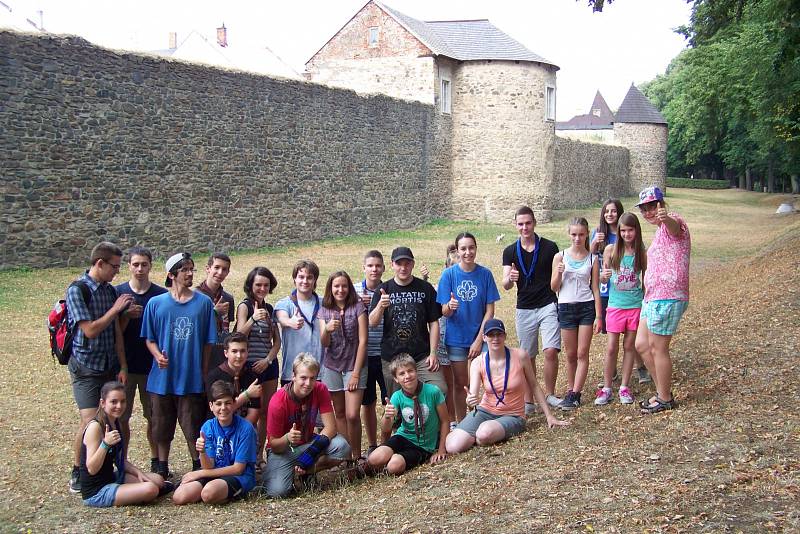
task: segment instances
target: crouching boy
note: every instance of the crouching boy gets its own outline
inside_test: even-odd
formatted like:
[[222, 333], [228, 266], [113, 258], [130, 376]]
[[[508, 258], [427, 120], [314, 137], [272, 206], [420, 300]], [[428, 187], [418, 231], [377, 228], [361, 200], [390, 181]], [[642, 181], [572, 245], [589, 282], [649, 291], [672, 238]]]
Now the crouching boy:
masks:
[[[368, 466], [372, 472], [385, 468], [389, 474], [398, 475], [427, 461], [432, 464], [442, 461], [446, 458], [445, 442], [449, 429], [449, 418], [445, 402], [445, 396], [437, 386], [419, 381], [415, 361], [409, 354], [401, 353], [391, 360], [390, 369], [394, 381], [400, 386], [400, 390], [395, 391], [386, 407], [382, 422], [382, 428], [384, 443], [368, 457]], [[397, 431], [389, 437], [395, 421], [399, 415], [400, 423]]]
[[242, 498], [255, 486], [256, 433], [252, 424], [235, 413], [235, 404], [233, 388], [230, 383], [219, 380], [212, 384], [209, 392], [210, 408], [214, 416], [203, 424], [196, 446], [202, 469], [185, 473], [173, 496], [174, 503], [179, 505], [202, 501], [208, 504], [218, 504]]
[[[273, 395], [269, 403], [267, 419], [267, 433], [271, 449], [263, 482], [267, 494], [272, 497], [283, 497], [289, 494], [293, 487], [293, 477], [295, 473], [302, 476], [312, 474], [338, 465], [351, 456], [351, 449], [346, 439], [337, 433], [330, 394], [326, 386], [316, 380], [321, 365], [310, 353], [302, 352], [294, 359], [292, 380]], [[319, 414], [323, 427], [321, 433], [317, 434], [313, 430]]]

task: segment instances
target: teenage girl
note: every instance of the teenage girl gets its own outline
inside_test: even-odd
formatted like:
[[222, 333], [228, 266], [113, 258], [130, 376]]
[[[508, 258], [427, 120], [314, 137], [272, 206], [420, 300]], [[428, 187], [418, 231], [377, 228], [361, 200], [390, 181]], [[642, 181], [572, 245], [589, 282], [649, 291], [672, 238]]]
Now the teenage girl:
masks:
[[624, 333], [623, 350], [622, 377], [619, 392], [619, 399], [622, 404], [633, 404], [633, 397], [628, 386], [636, 352], [635, 342], [644, 291], [641, 277], [646, 269], [646, 251], [642, 240], [639, 219], [633, 213], [624, 213], [619, 220], [619, 240], [606, 246], [603, 256], [603, 268], [600, 278], [601, 282], [609, 284], [609, 296], [605, 327], [608, 332], [608, 348], [615, 347], [614, 351], [609, 350], [605, 357], [603, 387], [598, 389], [594, 405], [606, 405], [612, 398], [612, 381], [616, 372], [617, 352], [620, 336]]
[[368, 326], [367, 311], [358, 296], [349, 275], [343, 271], [337, 271], [330, 275], [326, 284], [322, 305], [319, 314], [320, 333], [324, 354], [321, 376], [331, 395], [338, 432], [347, 438], [351, 448], [353, 461], [359, 459], [361, 448], [361, 432], [360, 407], [366, 385], [367, 374], [366, 363], [368, 336]]
[[[600, 212], [600, 217], [598, 227], [592, 231], [590, 239], [590, 244], [589, 248], [592, 253], [597, 255], [598, 260], [602, 259], [606, 246], [616, 243], [618, 236], [618, 225], [619, 217], [623, 214], [624, 210], [620, 200], [616, 199], [609, 199], [603, 205]], [[606, 334], [605, 316], [608, 303], [609, 293], [608, 284], [601, 281], [599, 287], [600, 291], [602, 310], [601, 318], [604, 323], [601, 333]]]
[[[448, 388], [448, 393], [446, 396], [446, 406], [450, 420], [450, 430], [454, 429], [456, 425], [455, 412], [455, 405], [453, 395], [454, 389], [454, 376], [450, 360], [448, 357], [445, 339], [446, 333], [446, 317], [443, 316], [438, 319], [440, 331], [440, 340], [437, 352], [440, 368]], [[446, 247], [445, 270], [459, 261], [456, 245], [451, 243]], [[438, 283], [436, 288], [438, 292]]]
[[569, 248], [554, 256], [552, 266], [551, 289], [558, 294], [558, 313], [562, 339], [562, 347], [566, 354], [566, 367], [568, 390], [564, 398], [558, 405], [561, 410], [573, 410], [580, 406], [581, 394], [588, 372], [589, 350], [593, 332], [598, 334], [602, 328], [601, 305], [599, 290], [599, 263], [589, 251], [589, 232], [588, 223], [584, 217], [576, 217], [569, 222], [568, 231], [571, 244]]
[[100, 392], [100, 404], [94, 419], [90, 421], [84, 432], [80, 453], [80, 486], [84, 504], [93, 507], [105, 507], [129, 505], [150, 502], [162, 494], [172, 490], [174, 486], [155, 473], [145, 473], [127, 461], [122, 439], [119, 419], [125, 411], [126, 401], [125, 387], [122, 383], [115, 381], [104, 383]]
[[442, 306], [442, 314], [446, 319], [446, 329], [445, 342], [454, 377], [454, 386], [452, 390], [454, 399], [456, 420], [461, 420], [466, 414], [466, 400], [465, 389], [469, 384], [468, 367], [467, 362], [481, 354], [483, 343], [483, 324], [494, 316], [495, 303], [500, 297], [491, 270], [476, 263], [477, 244], [475, 236], [468, 232], [462, 232], [456, 236], [455, 241], [459, 262], [444, 271], [439, 281], [437, 291], [437, 302]]
[[267, 295], [272, 293], [277, 285], [277, 280], [271, 271], [265, 267], [259, 266], [252, 269], [246, 277], [243, 288], [246, 297], [238, 306], [236, 312], [236, 330], [248, 336], [248, 356], [247, 363], [258, 377], [262, 386], [261, 407], [257, 427], [258, 438], [257, 459], [257, 470], [264, 470], [265, 464], [263, 455], [266, 441], [266, 418], [269, 402], [277, 387], [279, 368], [277, 357], [281, 344], [279, 328], [272, 321], [273, 308], [266, 300]]
[[655, 382], [657, 394], [649, 399], [640, 403], [643, 413], [655, 413], [677, 407], [671, 390], [672, 378], [672, 363], [669, 350], [671, 340], [688, 305], [689, 295], [689, 270], [691, 242], [688, 226], [681, 216], [675, 213], [668, 213], [662, 192], [658, 187], [652, 186], [640, 192], [638, 206], [644, 219], [657, 227], [655, 235], [647, 253], [647, 269], [644, 281], [645, 289], [644, 302], [636, 339], [636, 349], [641, 355]]

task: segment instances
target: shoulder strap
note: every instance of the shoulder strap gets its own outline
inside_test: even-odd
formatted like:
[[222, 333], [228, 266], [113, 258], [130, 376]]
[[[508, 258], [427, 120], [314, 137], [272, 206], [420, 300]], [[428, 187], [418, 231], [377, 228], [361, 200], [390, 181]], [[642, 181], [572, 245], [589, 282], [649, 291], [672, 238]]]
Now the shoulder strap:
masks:
[[91, 291], [88, 285], [84, 282], [80, 280], [76, 280], [71, 283], [69, 287], [75, 286], [79, 288], [84, 302], [88, 309], [90, 302], [91, 304], [92, 296]]

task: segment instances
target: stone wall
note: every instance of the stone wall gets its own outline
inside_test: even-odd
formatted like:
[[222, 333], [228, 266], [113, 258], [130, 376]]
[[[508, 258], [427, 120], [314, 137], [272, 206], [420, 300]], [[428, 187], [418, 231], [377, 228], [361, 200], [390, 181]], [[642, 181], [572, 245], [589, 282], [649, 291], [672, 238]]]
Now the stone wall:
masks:
[[602, 202], [610, 198], [617, 198], [631, 194], [628, 178], [629, 152], [623, 147], [592, 143], [556, 137], [554, 146], [554, 172], [548, 196], [552, 199], [551, 208], [556, 209], [574, 208]]
[[616, 142], [628, 148], [630, 152], [629, 171], [629, 181], [632, 193], [637, 193], [649, 185], [657, 185], [666, 191], [666, 157], [668, 129], [665, 124], [615, 123], [614, 130]]
[[396, 228], [408, 228], [450, 214], [451, 150], [450, 120], [427, 105], [380, 96], [363, 98], [350, 91], [106, 50], [79, 39], [0, 32], [0, 156], [2, 207], [0, 214], [0, 268], [20, 266], [83, 265], [92, 245], [105, 238], [126, 247], [143, 243], [162, 256], [178, 250], [246, 249]]

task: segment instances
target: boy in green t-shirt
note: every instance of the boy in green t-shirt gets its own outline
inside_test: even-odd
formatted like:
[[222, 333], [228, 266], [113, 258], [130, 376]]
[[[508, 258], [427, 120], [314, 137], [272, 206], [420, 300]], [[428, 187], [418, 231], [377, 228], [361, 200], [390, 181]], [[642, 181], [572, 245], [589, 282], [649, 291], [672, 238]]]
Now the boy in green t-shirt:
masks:
[[[390, 365], [390, 369], [394, 380], [398, 383], [401, 389], [395, 392], [387, 403], [382, 421], [383, 444], [370, 454], [367, 461], [370, 470], [376, 472], [384, 468], [389, 474], [398, 475], [427, 461], [432, 464], [442, 461], [446, 458], [445, 442], [449, 429], [449, 418], [443, 393], [436, 385], [419, 382], [415, 360], [408, 354], [401, 353], [394, 357]], [[400, 416], [400, 424], [394, 435], [390, 434], [397, 416]]]

